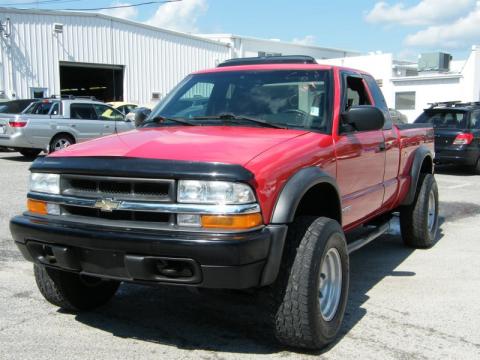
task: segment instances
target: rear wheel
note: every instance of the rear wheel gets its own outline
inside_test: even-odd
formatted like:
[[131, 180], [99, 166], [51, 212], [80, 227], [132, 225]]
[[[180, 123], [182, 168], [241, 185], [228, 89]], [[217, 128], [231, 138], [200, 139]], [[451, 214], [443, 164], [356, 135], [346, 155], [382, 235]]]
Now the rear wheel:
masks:
[[71, 145], [75, 143], [75, 141], [73, 137], [67, 134], [59, 134], [54, 137], [51, 141], [49, 147], [49, 151], [52, 152], [58, 151]]
[[45, 267], [40, 265], [34, 264], [34, 270], [35, 280], [41, 293], [47, 301], [57, 306], [70, 311], [90, 310], [105, 304], [112, 298], [117, 290], [119, 285], [119, 281], [104, 280], [99, 278], [88, 276], [82, 276], [78, 274]]
[[34, 159], [39, 155], [42, 150], [38, 149], [23, 148], [25, 149], [20, 149], [18, 150], [22, 156], [23, 156], [28, 159]]
[[349, 262], [346, 241], [341, 226], [334, 220], [321, 217], [299, 217], [290, 227], [283, 262], [283, 267], [275, 284], [267, 290], [270, 298], [270, 312], [273, 329], [277, 340], [286, 345], [308, 349], [320, 349], [331, 343], [335, 338], [341, 326], [347, 301], [349, 280]]
[[400, 212], [400, 221], [402, 238], [405, 244], [411, 247], [418, 248], [428, 248], [433, 246], [438, 230], [439, 223], [438, 218], [438, 213], [439, 209], [438, 202], [438, 188], [433, 174], [424, 174], [419, 183], [419, 188], [414, 203], [408, 206], [403, 207]]

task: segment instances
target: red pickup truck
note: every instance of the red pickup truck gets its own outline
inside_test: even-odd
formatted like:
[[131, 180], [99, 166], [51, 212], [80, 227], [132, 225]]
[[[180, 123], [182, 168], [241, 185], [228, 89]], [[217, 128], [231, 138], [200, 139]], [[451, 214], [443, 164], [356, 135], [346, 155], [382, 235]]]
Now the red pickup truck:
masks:
[[[311, 57], [290, 57], [232, 59], [213, 69], [194, 73], [181, 82], [152, 112], [141, 127], [130, 132], [106, 137], [75, 145], [35, 161], [32, 165], [27, 212], [11, 219], [11, 232], [24, 257], [33, 262], [36, 281], [43, 296], [53, 304], [74, 311], [94, 308], [107, 302], [115, 293], [121, 281], [226, 289], [257, 289], [276, 338], [283, 344], [304, 348], [322, 348], [334, 340], [342, 323], [349, 289], [349, 254], [385, 232], [393, 214], [399, 212], [403, 242], [410, 247], [427, 248], [434, 243], [438, 227], [438, 192], [433, 173], [433, 129], [427, 125], [393, 125], [381, 91], [372, 77], [363, 72], [345, 68], [319, 65]], [[346, 236], [353, 233], [362, 233], [361, 237]]]

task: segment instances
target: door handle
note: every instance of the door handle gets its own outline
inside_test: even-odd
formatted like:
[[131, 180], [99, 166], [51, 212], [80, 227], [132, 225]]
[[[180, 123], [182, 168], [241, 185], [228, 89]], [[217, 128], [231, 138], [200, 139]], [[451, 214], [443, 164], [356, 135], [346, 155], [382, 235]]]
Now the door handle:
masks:
[[76, 126], [76, 124], [70, 124], [70, 127], [75, 128]]
[[378, 149], [379, 152], [382, 152], [386, 150], [386, 146], [385, 142], [383, 142], [379, 144]]
[[105, 125], [105, 128], [110, 128], [110, 125]]

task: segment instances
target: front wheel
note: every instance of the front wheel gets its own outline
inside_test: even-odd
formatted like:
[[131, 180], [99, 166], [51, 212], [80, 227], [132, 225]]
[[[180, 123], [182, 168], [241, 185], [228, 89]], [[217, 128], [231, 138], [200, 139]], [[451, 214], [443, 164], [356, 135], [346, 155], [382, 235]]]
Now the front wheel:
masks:
[[75, 143], [75, 140], [70, 135], [66, 134], [59, 134], [54, 137], [51, 141], [49, 147], [49, 151], [50, 153], [61, 150]]
[[341, 226], [334, 220], [321, 217], [299, 217], [290, 227], [281, 272], [277, 281], [270, 290], [273, 305], [271, 309], [274, 330], [276, 338], [285, 345], [309, 349], [320, 349], [331, 343], [337, 335], [343, 320], [348, 295], [349, 279], [349, 260], [345, 237]]
[[401, 235], [403, 240], [406, 245], [415, 248], [428, 248], [433, 246], [438, 230], [439, 225], [438, 214], [439, 210], [438, 189], [434, 176], [431, 174], [425, 174], [419, 181], [419, 188], [413, 204], [403, 207], [400, 211], [400, 217]]
[[55, 305], [69, 311], [90, 310], [105, 304], [113, 297], [119, 286], [119, 281], [105, 280], [89, 276], [84, 276], [77, 274], [46, 267], [34, 264], [34, 270], [35, 280], [40, 291], [46, 300]]

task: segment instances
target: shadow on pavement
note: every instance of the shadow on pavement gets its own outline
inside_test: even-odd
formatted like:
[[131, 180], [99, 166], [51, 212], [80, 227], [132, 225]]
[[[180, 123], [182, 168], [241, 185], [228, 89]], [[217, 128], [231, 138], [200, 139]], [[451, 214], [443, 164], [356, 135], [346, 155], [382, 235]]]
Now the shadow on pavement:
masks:
[[449, 175], [460, 176], [474, 176], [477, 174], [474, 174], [473, 170], [472, 170], [467, 167], [458, 166], [454, 165], [436, 165], [435, 168], [435, 172], [439, 174]]
[[[110, 304], [94, 312], [77, 314], [76, 320], [85, 324], [111, 333], [116, 336], [172, 346], [182, 349], [197, 349], [224, 352], [266, 354], [282, 352], [287, 349], [278, 346], [269, 338], [267, 322], [263, 318], [253, 294], [231, 291], [206, 291], [194, 292], [178, 287], [145, 287], [128, 284], [124, 284], [117, 295]], [[362, 306], [370, 298], [366, 293], [386, 277], [411, 277], [417, 275], [413, 272], [395, 270], [414, 250], [404, 246], [398, 234], [398, 224], [394, 223], [392, 231], [351, 255], [351, 275], [349, 300], [343, 325], [337, 343], [366, 315], [366, 310]], [[440, 228], [438, 240], [444, 237]]]
[[12, 161], [17, 162], [32, 162], [35, 160], [26, 158], [18, 153], [14, 152], [10, 152], [8, 153], [3, 153], [1, 159], [2, 160]]

